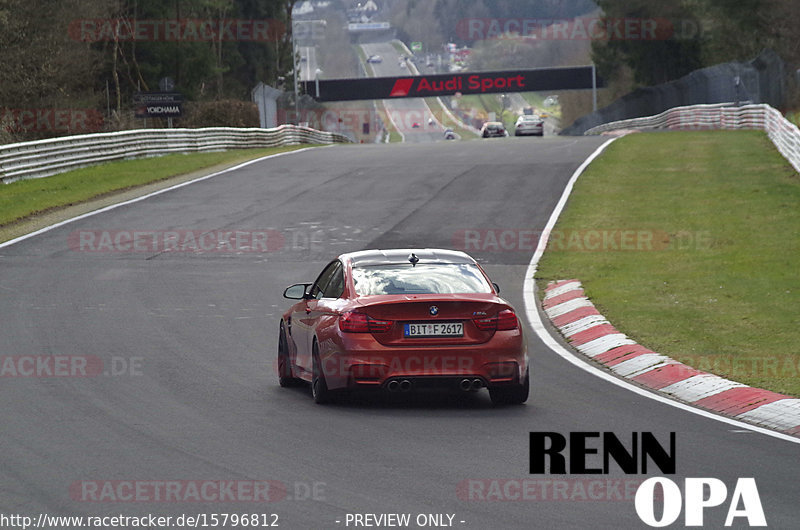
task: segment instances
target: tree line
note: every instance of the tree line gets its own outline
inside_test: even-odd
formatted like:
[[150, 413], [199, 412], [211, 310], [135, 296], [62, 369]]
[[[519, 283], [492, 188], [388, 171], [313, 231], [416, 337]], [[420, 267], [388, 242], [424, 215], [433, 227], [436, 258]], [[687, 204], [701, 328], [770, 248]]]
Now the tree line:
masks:
[[296, 0], [64, 0], [58, 1], [0, 0], [0, 119], [8, 124], [26, 111], [36, 129], [43, 113], [35, 109], [96, 109], [120, 118], [131, 106], [133, 94], [140, 91], [157, 91], [165, 87], [182, 93], [187, 100], [249, 100], [249, 91], [260, 81], [274, 86], [292, 83], [291, 13]]
[[605, 17], [618, 20], [634, 19], [651, 21], [662, 30], [655, 39], [643, 40], [616, 39], [592, 42], [592, 57], [602, 75], [612, 79], [630, 77], [636, 85], [654, 85], [679, 78], [699, 68], [729, 61], [749, 61], [766, 48], [774, 49], [787, 64], [791, 73], [800, 67], [800, 10], [796, 0], [661, 0], [596, 0]]

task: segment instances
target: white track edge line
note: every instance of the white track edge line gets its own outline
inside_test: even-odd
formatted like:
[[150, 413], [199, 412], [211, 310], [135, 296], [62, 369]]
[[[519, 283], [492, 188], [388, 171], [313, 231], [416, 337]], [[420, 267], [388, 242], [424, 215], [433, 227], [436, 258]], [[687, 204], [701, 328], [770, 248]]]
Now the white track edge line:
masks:
[[312, 149], [317, 149], [324, 148], [329, 146], [323, 147], [308, 147], [265, 156], [244, 162], [228, 168], [162, 189], [131, 199], [104, 207], [64, 220], [4, 242], [0, 243], [0, 249], [4, 248], [70, 223], [127, 205], [141, 201], [160, 194], [198, 182], [218, 176], [222, 174], [242, 168], [254, 163], [281, 156], [303, 152]]
[[608, 373], [590, 364], [565, 348], [551, 335], [541, 319], [536, 300], [534, 279], [538, 265], [547, 242], [547, 236], [553, 228], [567, 201], [576, 180], [591, 162], [605, 150], [605, 148], [620, 137], [614, 137], [604, 143], [587, 158], [576, 170], [568, 182], [561, 197], [549, 219], [527, 268], [523, 285], [523, 294], [526, 316], [529, 324], [542, 342], [554, 352], [577, 367], [593, 375], [637, 394], [694, 414], [800, 445], [800, 438], [713, 413], [669, 398], [633, 384]]

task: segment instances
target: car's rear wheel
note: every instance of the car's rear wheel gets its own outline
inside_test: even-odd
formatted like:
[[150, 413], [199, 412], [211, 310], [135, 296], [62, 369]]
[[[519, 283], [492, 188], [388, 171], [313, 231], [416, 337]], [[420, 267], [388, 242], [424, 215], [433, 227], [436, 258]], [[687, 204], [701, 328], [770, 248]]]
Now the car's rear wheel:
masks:
[[490, 397], [493, 404], [498, 405], [515, 405], [524, 403], [529, 398], [529, 370], [526, 370], [524, 378], [520, 384], [508, 386], [492, 388], [489, 389]]
[[295, 386], [300, 383], [300, 379], [293, 377], [289, 353], [288, 342], [285, 330], [283, 324], [281, 324], [279, 333], [278, 354], [278, 367], [279, 383], [281, 387], [288, 387]]
[[315, 342], [312, 349], [313, 361], [313, 369], [311, 386], [312, 396], [315, 402], [319, 404], [329, 403], [331, 400], [331, 393], [327, 386], [324, 374], [320, 362], [317, 343]]

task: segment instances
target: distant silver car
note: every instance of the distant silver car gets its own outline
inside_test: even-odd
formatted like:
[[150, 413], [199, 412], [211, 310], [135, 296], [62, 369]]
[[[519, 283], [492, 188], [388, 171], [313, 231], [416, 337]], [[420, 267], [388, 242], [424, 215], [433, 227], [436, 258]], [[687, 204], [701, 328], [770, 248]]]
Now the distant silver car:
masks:
[[543, 136], [544, 122], [540, 116], [533, 114], [532, 115], [522, 114], [516, 121], [514, 134], [517, 136], [528, 135]]
[[382, 60], [381, 56], [377, 55], [372, 55], [367, 58], [367, 62], [370, 63], [380, 63], [383, 61]]

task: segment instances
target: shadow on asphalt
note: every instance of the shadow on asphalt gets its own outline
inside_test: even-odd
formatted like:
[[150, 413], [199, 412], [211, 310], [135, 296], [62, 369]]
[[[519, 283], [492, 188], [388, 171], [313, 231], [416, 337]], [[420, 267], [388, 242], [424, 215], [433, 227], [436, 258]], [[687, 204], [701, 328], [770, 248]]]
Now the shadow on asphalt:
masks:
[[[447, 389], [425, 389], [393, 393], [382, 390], [364, 390], [341, 392], [337, 393], [335, 399], [322, 407], [358, 409], [413, 410], [434, 410], [438, 409], [451, 410], [490, 410], [510, 412], [530, 413], [531, 404], [494, 406], [490, 401], [488, 390], [482, 389], [476, 392], [465, 392]], [[299, 399], [305, 400], [313, 404], [309, 385], [305, 384], [279, 390], [292, 393]]]

